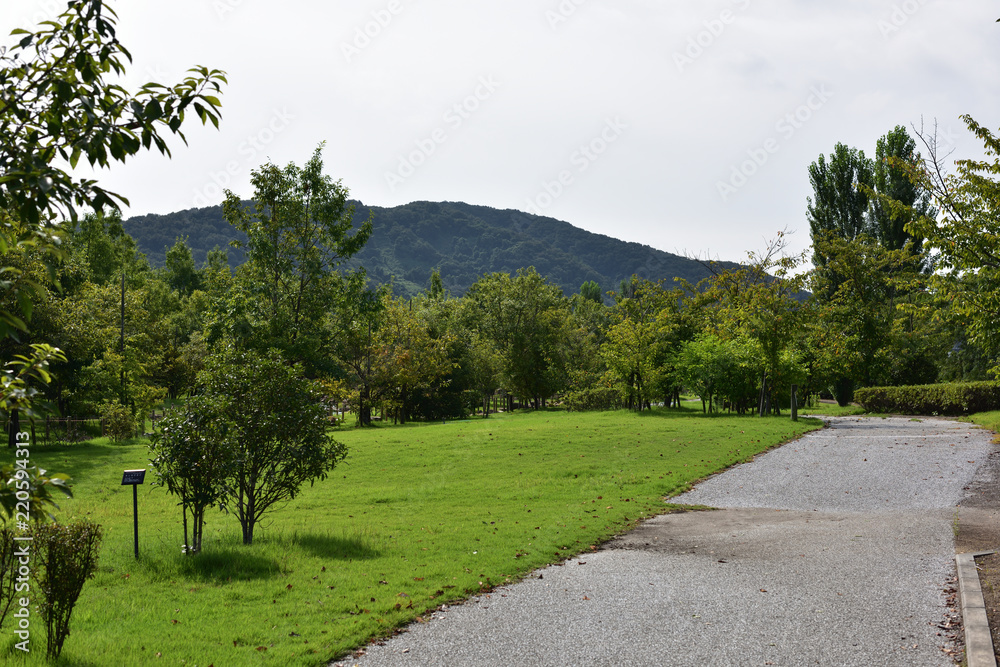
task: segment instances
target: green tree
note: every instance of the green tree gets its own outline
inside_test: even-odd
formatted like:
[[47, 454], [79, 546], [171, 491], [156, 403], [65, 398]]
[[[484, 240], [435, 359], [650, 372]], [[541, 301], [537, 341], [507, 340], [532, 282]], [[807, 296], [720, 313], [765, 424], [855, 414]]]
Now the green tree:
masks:
[[102, 0], [71, 0], [62, 14], [33, 32], [18, 28], [11, 33], [20, 41], [0, 54], [0, 208], [34, 228], [50, 217], [63, 215], [75, 219], [78, 208], [113, 209], [128, 200], [99, 186], [95, 180], [75, 178], [62, 166], [76, 167], [82, 157], [93, 167], [108, 167], [112, 161], [124, 162], [144, 149], [155, 148], [166, 155], [170, 152], [163, 134], [168, 131], [184, 140], [182, 129], [186, 113], [193, 110], [203, 123], [218, 125], [220, 103], [216, 95], [226, 81], [224, 73], [200, 67], [190, 70], [191, 76], [172, 86], [149, 82], [133, 94], [108, 78], [124, 76], [131, 54], [116, 38], [116, 13]]
[[[149, 448], [152, 457], [150, 462], [158, 483], [181, 500], [184, 535], [184, 554], [195, 554], [201, 552], [205, 509], [218, 503], [230, 493], [230, 477], [236, 462], [235, 451], [230, 441], [227, 423], [217, 399], [204, 396], [194, 396], [181, 408], [172, 411], [163, 418], [158, 432], [151, 437]], [[187, 517], [188, 510], [192, 516], [192, 533], [189, 541]]]
[[181, 238], [179, 237], [173, 246], [165, 252], [165, 267], [167, 283], [181, 294], [187, 296], [200, 287], [200, 275], [197, 271], [190, 247], [187, 242], [187, 237]]
[[815, 304], [816, 318], [812, 333], [812, 348], [816, 351], [819, 376], [834, 387], [834, 394], [843, 405], [849, 402], [855, 386], [903, 384], [920, 384], [936, 381], [937, 372], [932, 359], [945, 352], [939, 348], [940, 332], [924, 310], [929, 299], [925, 291], [927, 278], [919, 269], [908, 246], [893, 250], [864, 237], [849, 241], [832, 235], [815, 240], [816, 247], [829, 259], [825, 265], [816, 269], [811, 278]]
[[[808, 168], [810, 181], [814, 191], [814, 196], [808, 199], [807, 217], [813, 239], [827, 232], [851, 240], [866, 232], [868, 227], [869, 196], [864, 190], [857, 188], [859, 184], [870, 187], [874, 179], [873, 167], [862, 151], [838, 143], [828, 160], [823, 154]], [[816, 252], [813, 261], [817, 266], [822, 265], [826, 258]]]
[[603, 296], [599, 284], [594, 281], [586, 281], [581, 285], [580, 292], [583, 298], [594, 302], [603, 303]]
[[931, 276], [931, 290], [951, 301], [954, 314], [966, 324], [965, 339], [989, 357], [990, 373], [1000, 377], [1000, 330], [995, 316], [1000, 310], [1000, 220], [996, 214], [997, 204], [1000, 199], [1000, 137], [965, 114], [962, 119], [970, 131], [983, 142], [985, 159], [956, 159], [954, 172], [949, 171], [945, 156], [941, 154], [936, 134], [917, 133], [927, 150], [927, 157], [914, 166], [897, 162], [898, 166], [906, 170], [916, 186], [930, 192], [940, 212], [938, 216], [917, 216], [915, 209], [900, 202], [896, 209], [900, 215], [913, 215], [907, 228], [912, 234], [927, 237], [927, 242], [937, 253], [937, 272]]
[[748, 262], [738, 269], [718, 271], [709, 281], [709, 294], [717, 300], [712, 312], [714, 319], [709, 331], [725, 340], [743, 341], [756, 347], [760, 362], [761, 374], [759, 384], [759, 414], [763, 416], [777, 409], [776, 397], [782, 392], [783, 360], [788, 350], [799, 344], [806, 312], [801, 298], [807, 275], [795, 272], [805, 257], [786, 255], [787, 236], [782, 232], [761, 251], [748, 253]]
[[[932, 207], [930, 193], [913, 182], [907, 174], [921, 161], [916, 149], [916, 143], [903, 126], [897, 126], [894, 130], [879, 139], [877, 144], [873, 171], [872, 192], [869, 229], [878, 243], [889, 250], [901, 250], [909, 244], [911, 252], [918, 254], [922, 252], [923, 237], [913, 235], [906, 230], [911, 220], [926, 217], [936, 217], [936, 213]], [[907, 211], [901, 212], [898, 207], [888, 205], [886, 201], [897, 202], [906, 207]]]
[[660, 284], [634, 277], [625, 291], [615, 295], [616, 303], [611, 312], [608, 331], [600, 350], [601, 356], [621, 393], [623, 401], [628, 408], [640, 411], [651, 406], [652, 397], [664, 395], [665, 375], [673, 367], [670, 358], [675, 352], [676, 306], [679, 294], [668, 292]]
[[380, 323], [372, 338], [372, 385], [371, 400], [380, 402], [400, 423], [406, 423], [412, 416], [416, 399], [439, 379], [447, 375], [451, 368], [448, 352], [450, 337], [447, 333], [436, 338], [432, 337], [428, 328], [402, 300], [395, 299], [386, 294], [383, 298]]
[[323, 479], [347, 454], [347, 449], [328, 434], [329, 424], [318, 385], [304, 377], [301, 367], [288, 365], [275, 350], [265, 355], [252, 351], [226, 353], [211, 359], [201, 379], [204, 396], [218, 404], [219, 428], [224, 431], [235, 456], [229, 491], [224, 501], [228, 509], [236, 515], [242, 527], [244, 545], [252, 544], [255, 526], [268, 511], [295, 498], [304, 483]]
[[253, 203], [247, 206], [233, 192], [227, 191], [223, 209], [228, 222], [247, 235], [246, 262], [240, 269], [240, 288], [245, 294], [239, 306], [249, 331], [232, 330], [242, 344], [262, 349], [277, 347], [289, 357], [305, 361], [312, 369], [321, 364], [326, 355], [321, 353], [334, 333], [323, 327], [331, 308], [342, 301], [344, 291], [354, 284], [340, 279], [339, 267], [362, 248], [372, 232], [371, 218], [354, 231], [354, 206], [348, 203], [349, 192], [340, 181], [335, 182], [323, 172], [322, 143], [303, 168], [290, 164], [282, 169], [270, 163], [252, 171]]
[[64, 643], [70, 632], [69, 626], [72, 612], [87, 580], [96, 574], [102, 531], [99, 525], [84, 519], [67, 524], [52, 523], [35, 525], [31, 532], [35, 566], [32, 573], [41, 596], [38, 606], [47, 628], [46, 653], [49, 660], [56, 660], [60, 656]]
[[536, 408], [542, 406], [547, 399], [567, 386], [565, 343], [570, 312], [567, 301], [558, 287], [547, 282], [533, 267], [518, 270], [516, 277], [503, 273], [495, 273], [483, 277], [472, 286], [466, 295], [465, 315], [468, 327], [475, 328], [499, 350], [504, 386], [513, 394], [532, 401]]

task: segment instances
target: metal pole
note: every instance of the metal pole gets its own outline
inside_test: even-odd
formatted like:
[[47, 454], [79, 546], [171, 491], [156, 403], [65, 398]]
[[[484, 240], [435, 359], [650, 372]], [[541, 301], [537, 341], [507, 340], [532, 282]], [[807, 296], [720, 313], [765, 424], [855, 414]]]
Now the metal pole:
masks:
[[132, 484], [133, 488], [133, 498], [134, 520], [134, 544], [135, 558], [138, 559], [139, 555], [138, 529], [137, 488], [137, 484]]

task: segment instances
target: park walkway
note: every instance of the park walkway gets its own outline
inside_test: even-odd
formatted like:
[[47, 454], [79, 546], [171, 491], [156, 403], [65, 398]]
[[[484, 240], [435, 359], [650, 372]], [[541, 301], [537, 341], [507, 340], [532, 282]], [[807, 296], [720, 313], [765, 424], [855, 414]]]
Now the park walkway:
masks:
[[952, 666], [954, 662], [941, 650], [948, 647], [940, 626], [949, 614], [946, 590], [953, 586], [955, 508], [994, 446], [990, 432], [943, 420], [833, 418], [827, 427], [711, 478], [674, 501], [725, 509], [658, 516], [595, 552], [539, 571], [524, 581], [435, 613], [429, 621], [339, 664], [371, 667], [386, 665], [762, 665]]

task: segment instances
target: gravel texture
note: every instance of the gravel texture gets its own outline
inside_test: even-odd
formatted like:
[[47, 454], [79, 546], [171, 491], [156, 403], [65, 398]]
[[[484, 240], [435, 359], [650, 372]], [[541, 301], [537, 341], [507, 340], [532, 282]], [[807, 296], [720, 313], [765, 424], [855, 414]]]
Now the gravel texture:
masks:
[[851, 418], [830, 418], [830, 426], [709, 479], [673, 501], [724, 508], [716, 511], [663, 515], [608, 543], [601, 551], [540, 570], [522, 582], [432, 614], [432, 619], [339, 664], [350, 665], [833, 665], [950, 665], [938, 627], [948, 613], [944, 591], [954, 573], [954, 512], [980, 467], [995, 448], [988, 432], [945, 420]]

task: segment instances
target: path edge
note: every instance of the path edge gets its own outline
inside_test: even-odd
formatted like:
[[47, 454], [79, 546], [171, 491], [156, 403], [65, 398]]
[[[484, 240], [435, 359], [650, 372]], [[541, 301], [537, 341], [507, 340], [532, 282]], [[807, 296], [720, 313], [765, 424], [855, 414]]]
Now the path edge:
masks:
[[997, 667], [994, 649], [977, 568], [974, 560], [976, 556], [990, 555], [994, 551], [957, 554], [955, 558], [958, 576], [961, 604], [961, 611], [964, 630], [967, 667]]

